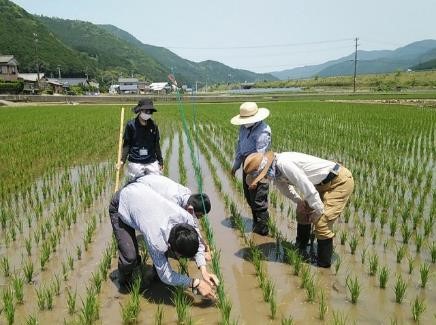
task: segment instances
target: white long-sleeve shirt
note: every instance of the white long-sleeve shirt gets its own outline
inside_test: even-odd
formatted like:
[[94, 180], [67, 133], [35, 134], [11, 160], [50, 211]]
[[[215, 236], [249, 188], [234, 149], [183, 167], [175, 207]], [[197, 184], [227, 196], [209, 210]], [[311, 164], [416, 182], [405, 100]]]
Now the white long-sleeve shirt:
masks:
[[176, 182], [169, 178], [162, 175], [148, 174], [141, 177], [136, 180], [136, 181], [144, 184], [150, 186], [153, 190], [169, 200], [174, 202], [181, 207], [184, 208], [187, 206], [188, 200], [192, 193], [190, 189]]
[[297, 203], [302, 199], [295, 189], [299, 190], [303, 196], [303, 198], [315, 212], [318, 216], [324, 213], [324, 205], [314, 185], [321, 183], [324, 180], [335, 165], [336, 163], [313, 156], [296, 152], [285, 152], [275, 154], [277, 160], [276, 167], [279, 171], [278, 175], [274, 180], [274, 185], [279, 189], [281, 193]]
[[[189, 286], [191, 279], [185, 275], [173, 271], [170, 264], [165, 256], [165, 252], [169, 249], [168, 241], [170, 232], [174, 225], [181, 223], [187, 223], [194, 227], [201, 238], [200, 232], [192, 215], [173, 202], [165, 198], [154, 191], [148, 186], [139, 182], [135, 182], [128, 185], [121, 190], [118, 211], [120, 213], [122, 221], [131, 227], [139, 231], [143, 234], [148, 251], [159, 276], [164, 283], [175, 286], [181, 285], [185, 287]], [[204, 246], [200, 239], [199, 248], [195, 258], [198, 267], [206, 265], [204, 254]]]

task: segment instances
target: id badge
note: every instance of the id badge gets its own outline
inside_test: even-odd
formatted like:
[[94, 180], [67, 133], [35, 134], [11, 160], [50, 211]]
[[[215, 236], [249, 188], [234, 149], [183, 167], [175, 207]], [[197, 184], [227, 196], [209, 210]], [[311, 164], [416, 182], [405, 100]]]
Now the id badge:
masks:
[[140, 156], [147, 156], [148, 154], [148, 150], [144, 148], [140, 149], [139, 152]]

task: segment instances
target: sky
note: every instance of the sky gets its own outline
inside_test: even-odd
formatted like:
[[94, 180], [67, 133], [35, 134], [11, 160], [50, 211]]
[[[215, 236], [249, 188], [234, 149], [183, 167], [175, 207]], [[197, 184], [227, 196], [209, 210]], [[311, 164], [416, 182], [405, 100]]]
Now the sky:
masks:
[[165, 47], [183, 58], [193, 61], [215, 60], [235, 68], [244, 69], [256, 72], [268, 72], [321, 63], [351, 54], [354, 50], [356, 36], [360, 50], [394, 49], [419, 40], [428, 39], [436, 39], [436, 0], [418, 0], [412, 1], [390, 0], [303, 0], [299, 1], [287, 0], [221, 0], [217, 1], [197, 0], [180, 1], [174, 0], [159, 1], [139, 0], [12, 0], [32, 14], [41, 14], [47, 16], [88, 21], [97, 24], [112, 24], [128, 32], [145, 44]]

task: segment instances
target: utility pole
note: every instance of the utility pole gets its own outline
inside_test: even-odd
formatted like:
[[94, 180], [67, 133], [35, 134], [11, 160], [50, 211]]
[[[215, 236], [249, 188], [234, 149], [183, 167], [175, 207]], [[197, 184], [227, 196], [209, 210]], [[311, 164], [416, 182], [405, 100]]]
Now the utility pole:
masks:
[[35, 46], [35, 54], [37, 70], [37, 82], [38, 89], [39, 91], [39, 86], [40, 74], [39, 67], [38, 50], [37, 46], [38, 40], [38, 35], [37, 33], [33, 33]]
[[354, 66], [354, 70], [353, 87], [353, 91], [355, 94], [356, 90], [356, 83], [357, 65], [357, 57], [358, 39], [356, 36], [355, 41], [355, 49]]
[[60, 65], [57, 66], [58, 70], [58, 78], [60, 81], [61, 77], [61, 72]]

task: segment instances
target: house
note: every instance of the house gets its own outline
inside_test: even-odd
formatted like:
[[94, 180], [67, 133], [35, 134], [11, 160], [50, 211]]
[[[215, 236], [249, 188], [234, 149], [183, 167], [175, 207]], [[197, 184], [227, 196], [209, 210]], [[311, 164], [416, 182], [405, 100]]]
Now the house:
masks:
[[138, 79], [136, 78], [123, 78], [121, 76], [118, 80], [120, 94], [138, 94], [139, 92], [138, 83]]
[[54, 94], [60, 94], [64, 93], [64, 90], [65, 88], [62, 82], [61, 82], [57, 79], [51, 78], [47, 78], [46, 85], [46, 89], [49, 93]]
[[18, 73], [17, 79], [23, 81], [24, 85], [23, 92], [32, 94], [39, 91], [40, 90], [38, 89], [45, 88], [44, 85], [46, 81], [44, 77], [44, 73], [39, 73], [39, 77], [37, 73]]
[[144, 94], [150, 91], [149, 84], [149, 82], [145, 81], [139, 81], [138, 84], [138, 90], [140, 94]]
[[170, 84], [169, 86], [168, 82], [154, 82], [149, 85], [150, 90], [159, 94], [163, 92], [166, 93], [171, 89]]
[[18, 63], [14, 57], [13, 55], [0, 55], [0, 80], [7, 81], [17, 81], [18, 77]]

